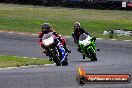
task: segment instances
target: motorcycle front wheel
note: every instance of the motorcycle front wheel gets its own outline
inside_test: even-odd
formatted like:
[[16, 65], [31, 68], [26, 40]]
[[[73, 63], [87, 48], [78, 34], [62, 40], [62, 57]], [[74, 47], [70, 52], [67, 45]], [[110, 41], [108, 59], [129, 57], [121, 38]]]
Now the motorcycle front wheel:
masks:
[[50, 52], [54, 62], [55, 62], [57, 66], [60, 66], [61, 65], [58, 55], [57, 57], [57, 52], [54, 51], [56, 50], [51, 50]]
[[91, 48], [89, 49], [88, 50], [88, 51], [91, 57], [91, 61], [97, 61], [96, 53], [93, 52], [95, 51]]

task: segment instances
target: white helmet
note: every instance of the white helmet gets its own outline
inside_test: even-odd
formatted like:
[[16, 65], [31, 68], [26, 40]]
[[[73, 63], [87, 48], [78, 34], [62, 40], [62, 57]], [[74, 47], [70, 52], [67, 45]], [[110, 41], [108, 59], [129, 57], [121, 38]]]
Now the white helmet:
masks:
[[80, 22], [75, 22], [74, 25], [75, 30], [76, 28], [80, 28]]

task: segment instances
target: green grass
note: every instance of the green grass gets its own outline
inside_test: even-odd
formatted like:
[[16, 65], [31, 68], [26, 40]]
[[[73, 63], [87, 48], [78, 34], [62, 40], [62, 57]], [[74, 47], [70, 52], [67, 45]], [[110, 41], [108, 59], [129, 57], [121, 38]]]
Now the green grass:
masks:
[[132, 30], [132, 11], [128, 11], [112, 10], [104, 10], [86, 9], [78, 9], [72, 8], [54, 7], [50, 7], [34, 6], [20, 5], [4, 4], [0, 4], [0, 30], [6, 30], [21, 31], [35, 33], [41, 30], [41, 25], [45, 22], [49, 22], [55, 30], [59, 33], [63, 35], [71, 35], [71, 34], [73, 30], [73, 24], [76, 20], [77, 21], [81, 22], [82, 26], [83, 27], [89, 31], [97, 37], [102, 37], [101, 33], [102, 34], [104, 30], [112, 29], [117, 28], [124, 28]]
[[30, 58], [26, 58], [15, 56], [2, 56], [1, 54], [0, 59], [0, 68], [11, 67], [18, 67], [22, 66], [35, 65], [42, 65], [47, 64], [51, 64], [54, 62], [51, 62], [45, 59], [41, 59], [37, 58], [37, 59]]

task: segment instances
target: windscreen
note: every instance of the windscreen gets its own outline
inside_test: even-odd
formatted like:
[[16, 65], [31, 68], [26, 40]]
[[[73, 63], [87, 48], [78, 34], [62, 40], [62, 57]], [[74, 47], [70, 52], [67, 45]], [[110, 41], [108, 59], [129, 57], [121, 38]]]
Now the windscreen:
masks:
[[86, 39], [88, 35], [85, 34], [81, 34], [79, 38], [80, 41], [82, 41]]
[[44, 34], [43, 39], [44, 40], [50, 38], [53, 34], [53, 32], [49, 32], [48, 34]]

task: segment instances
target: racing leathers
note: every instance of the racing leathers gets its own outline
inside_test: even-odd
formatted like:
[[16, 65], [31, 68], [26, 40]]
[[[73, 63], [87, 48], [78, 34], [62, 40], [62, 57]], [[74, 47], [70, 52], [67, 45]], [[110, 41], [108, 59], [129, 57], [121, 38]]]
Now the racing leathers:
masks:
[[[82, 53], [82, 52], [79, 45], [79, 39], [80, 35], [84, 33], [88, 35], [90, 35], [90, 33], [85, 31], [84, 29], [80, 27], [80, 28], [74, 30], [74, 33], [73, 31], [72, 35], [74, 39], [74, 42], [78, 45], [78, 49], [77, 50]], [[83, 59], [85, 59], [85, 55], [83, 55]]]
[[75, 29], [73, 33], [72, 32], [73, 39], [74, 37], [74, 41], [78, 46], [79, 42], [79, 36], [84, 33], [88, 35], [90, 35], [90, 33], [85, 31], [83, 28], [78, 28], [80, 29]]

